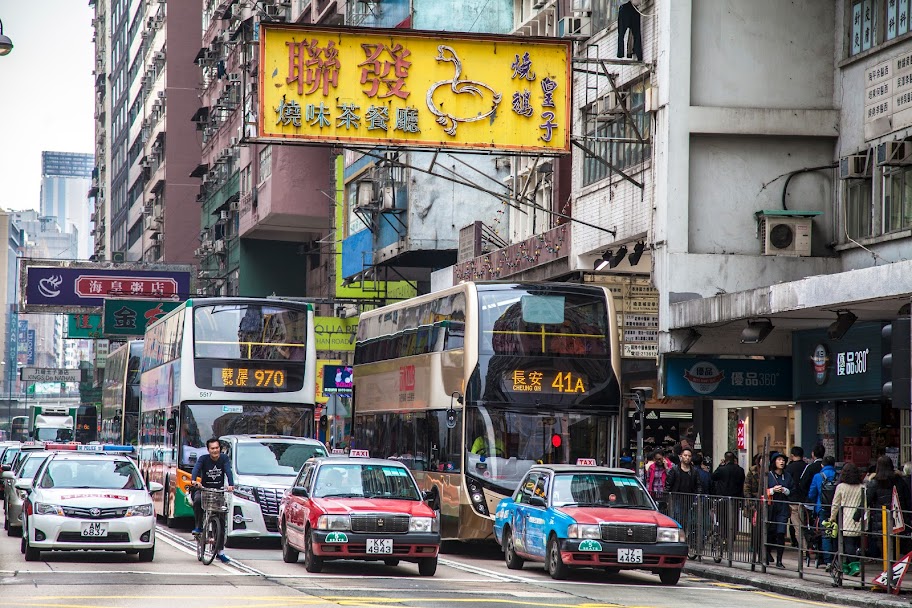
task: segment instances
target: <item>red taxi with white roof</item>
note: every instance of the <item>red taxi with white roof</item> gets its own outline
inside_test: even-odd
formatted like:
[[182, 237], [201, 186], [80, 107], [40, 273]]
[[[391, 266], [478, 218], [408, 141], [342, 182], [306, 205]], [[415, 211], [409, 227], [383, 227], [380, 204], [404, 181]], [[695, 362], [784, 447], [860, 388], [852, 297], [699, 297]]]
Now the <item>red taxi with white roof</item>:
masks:
[[402, 561], [416, 562], [421, 576], [432, 576], [436, 572], [440, 542], [439, 521], [436, 512], [428, 506], [409, 470], [399, 462], [383, 459], [372, 459], [365, 450], [352, 450], [348, 456], [334, 456], [311, 459], [303, 466], [291, 489], [285, 495], [279, 509], [280, 529], [284, 562], [295, 563], [303, 551], [305, 568], [310, 572], [320, 572], [326, 560], [361, 560], [382, 561], [391, 567]]
[[133, 451], [131, 446], [60, 444], [47, 443], [44, 449], [53, 450], [31, 480], [18, 480], [14, 487], [27, 493], [23, 508], [23, 529], [22, 548], [26, 561], [38, 561], [41, 551], [60, 550], [92, 550], [123, 551], [138, 555], [140, 561], [152, 561], [154, 557], [155, 533], [155, 516], [150, 494], [162, 490], [161, 484], [151, 483], [146, 486], [134, 462], [126, 455]]

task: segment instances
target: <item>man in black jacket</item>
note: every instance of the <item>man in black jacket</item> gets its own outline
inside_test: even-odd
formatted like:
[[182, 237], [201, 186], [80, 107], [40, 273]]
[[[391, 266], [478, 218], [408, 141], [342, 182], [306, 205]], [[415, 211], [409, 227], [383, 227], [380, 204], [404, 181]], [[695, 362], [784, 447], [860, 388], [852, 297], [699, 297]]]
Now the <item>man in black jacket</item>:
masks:
[[[810, 521], [808, 511], [809, 508], [812, 512], [816, 505], [804, 505], [814, 478], [823, 468], [823, 458], [825, 455], [825, 449], [823, 445], [817, 444], [812, 451], [813, 461], [807, 465], [798, 481], [796, 482], [797, 494], [796, 502], [800, 502], [799, 512], [802, 522]], [[816, 550], [816, 539], [809, 537], [808, 542], [809, 555], [812, 550]], [[822, 563], [822, 557], [818, 552], [817, 557], [818, 565]]]
[[736, 457], [733, 452], [729, 451], [724, 454], [724, 458], [723, 462], [712, 475], [712, 480], [715, 482], [716, 494], [720, 496], [734, 497], [739, 498], [743, 497], [743, 490], [745, 475], [744, 471], [736, 461]]
[[790, 451], [789, 461], [785, 469], [795, 482], [796, 487], [790, 497], [794, 502], [790, 505], [790, 534], [792, 545], [798, 547], [798, 537], [802, 532], [803, 527], [806, 523], [804, 510], [801, 504], [805, 499], [805, 495], [802, 494], [798, 484], [801, 479], [805, 469], [808, 466], [804, 459], [804, 452], [802, 447], [798, 446], [793, 446]]
[[[668, 502], [671, 509], [671, 516], [685, 529], [690, 527], [694, 503], [693, 497], [688, 495], [704, 493], [699, 475], [692, 464], [693, 453], [689, 447], [682, 449], [679, 455], [680, 463], [671, 468], [667, 473], [665, 489]], [[673, 496], [669, 493], [683, 494], [686, 496]]]

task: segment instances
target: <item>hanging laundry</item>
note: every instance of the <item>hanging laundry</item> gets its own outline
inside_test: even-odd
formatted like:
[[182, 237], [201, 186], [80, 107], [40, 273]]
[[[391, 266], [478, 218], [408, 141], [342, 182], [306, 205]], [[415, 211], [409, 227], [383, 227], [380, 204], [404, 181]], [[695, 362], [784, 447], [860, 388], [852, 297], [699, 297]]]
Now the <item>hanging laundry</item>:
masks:
[[[641, 23], [640, 14], [630, 1], [628, 1], [618, 7], [618, 46], [617, 57], [621, 58], [635, 55], [638, 60], [643, 61], [641, 30]], [[633, 44], [633, 53], [629, 55], [626, 51], [626, 35], [629, 30]]]

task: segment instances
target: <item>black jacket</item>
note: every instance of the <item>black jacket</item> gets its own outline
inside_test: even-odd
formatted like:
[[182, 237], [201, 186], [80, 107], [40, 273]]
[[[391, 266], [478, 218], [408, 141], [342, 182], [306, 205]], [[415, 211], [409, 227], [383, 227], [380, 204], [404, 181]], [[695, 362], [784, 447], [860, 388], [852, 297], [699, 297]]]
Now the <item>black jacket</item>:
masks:
[[733, 462], [720, 465], [712, 475], [712, 479], [715, 483], [716, 494], [721, 496], [736, 497], [743, 497], [743, 491], [745, 476], [744, 470], [737, 463]]
[[699, 494], [704, 492], [700, 478], [695, 466], [691, 465], [690, 471], [686, 472], [681, 469], [679, 464], [670, 469], [667, 474], [665, 487], [666, 492], [670, 492], [690, 494]]
[[823, 467], [822, 459], [816, 459], [805, 468], [799, 480], [795, 482], [795, 484], [797, 491], [797, 500], [802, 502], [805, 501], [808, 494], [815, 475], [821, 471]]
[[[795, 489], [792, 493], [792, 500], [800, 502], [804, 501], [806, 497], [806, 493], [802, 493], [801, 489], [799, 486], [805, 468], [809, 466], [804, 460], [797, 460], [793, 461], [789, 461], [784, 470], [789, 473], [795, 484]], [[808, 491], [810, 487], [810, 484], [808, 484]], [[814, 478], [811, 475], [811, 480]]]

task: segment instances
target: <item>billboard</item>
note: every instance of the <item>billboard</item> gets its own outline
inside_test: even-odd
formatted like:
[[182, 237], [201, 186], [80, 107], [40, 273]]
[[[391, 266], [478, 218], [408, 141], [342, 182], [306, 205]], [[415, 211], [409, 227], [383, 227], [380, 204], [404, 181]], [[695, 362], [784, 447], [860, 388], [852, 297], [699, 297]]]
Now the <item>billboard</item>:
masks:
[[26, 365], [34, 365], [36, 358], [36, 330], [27, 330], [27, 334]]
[[355, 337], [358, 325], [358, 317], [340, 318], [335, 317], [315, 316], [315, 325], [316, 351], [355, 351]]
[[148, 324], [154, 322], [179, 306], [182, 302], [170, 300], [136, 300], [111, 298], [105, 300], [103, 310], [103, 319], [104, 335], [111, 338], [136, 336], [142, 337]]
[[323, 383], [322, 392], [327, 395], [332, 394], [351, 394], [353, 385], [353, 370], [352, 366], [338, 365], [325, 365], [323, 372]]
[[191, 266], [140, 265], [78, 262], [33, 259], [22, 261], [20, 278], [21, 286], [20, 310], [27, 312], [81, 313], [98, 311], [107, 297], [127, 297], [136, 299], [173, 300], [187, 299], [191, 291]]
[[702, 397], [712, 399], [729, 399], [790, 401], [792, 396], [792, 363], [790, 358], [758, 359], [732, 359], [707, 356], [690, 357], [664, 357], [663, 362], [664, 394], [670, 397]]
[[340, 29], [260, 23], [260, 36], [258, 136], [262, 140], [304, 143], [394, 145], [410, 148], [441, 148], [529, 152], [552, 154], [569, 153], [571, 117], [571, 40], [565, 39], [462, 34], [448, 34], [444, 41], [437, 32], [348, 28]]
[[91, 339], [101, 337], [103, 333], [102, 328], [102, 315], [98, 314], [69, 314], [68, 318], [66, 339]]

